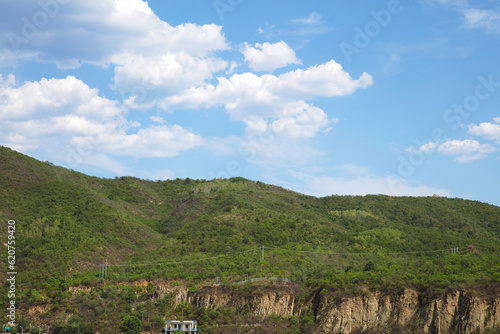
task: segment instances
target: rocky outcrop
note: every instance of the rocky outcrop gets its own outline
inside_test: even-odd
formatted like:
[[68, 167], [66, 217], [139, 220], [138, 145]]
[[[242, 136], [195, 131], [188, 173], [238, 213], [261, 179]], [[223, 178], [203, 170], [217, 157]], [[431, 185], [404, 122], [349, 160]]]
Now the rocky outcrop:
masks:
[[428, 302], [420, 300], [417, 291], [410, 289], [406, 289], [395, 295], [382, 294], [378, 292], [368, 292], [358, 296], [343, 298], [335, 297], [334, 293], [324, 295], [318, 311], [316, 320], [322, 332], [329, 333], [348, 333], [370, 329], [397, 326], [404, 328], [412, 328], [420, 332], [435, 334], [476, 334], [483, 333], [485, 329], [492, 329], [500, 325], [500, 315], [497, 310], [499, 310], [500, 298], [485, 298], [461, 291], [450, 292]]
[[471, 292], [459, 291], [444, 293], [438, 297], [425, 300], [415, 289], [405, 289], [397, 293], [388, 293], [365, 291], [355, 296], [341, 297], [342, 291], [321, 291], [308, 300], [299, 299], [300, 290], [294, 285], [273, 285], [265, 287], [252, 285], [242, 292], [231, 287], [210, 286], [191, 293], [183, 286], [173, 287], [163, 286], [156, 289], [162, 294], [172, 293], [175, 306], [180, 302], [188, 302], [198, 307], [215, 309], [224, 308], [244, 309], [253, 314], [265, 317], [273, 315], [284, 317], [302, 315], [311, 310], [316, 316], [317, 333], [357, 333], [368, 330], [375, 330], [379, 333], [390, 332], [390, 328], [399, 328], [418, 333], [441, 334], [480, 334], [487, 330], [500, 328], [500, 297], [480, 297]]
[[214, 308], [229, 307], [237, 309], [246, 309], [255, 315], [260, 315], [264, 317], [275, 315], [285, 317], [293, 315], [299, 315], [301, 312], [301, 308], [296, 300], [297, 292], [297, 288], [286, 286], [270, 286], [270, 287], [260, 291], [241, 294], [222, 287], [207, 287], [202, 289], [190, 297], [190, 302], [199, 307], [208, 308]]
[[[173, 308], [183, 302], [190, 303], [197, 307], [208, 309], [218, 309], [231, 308], [265, 318], [271, 316], [287, 317], [292, 316], [300, 316], [313, 313], [315, 317], [315, 333], [353, 334], [368, 331], [383, 333], [466, 334], [500, 333], [500, 296], [496, 294], [492, 296], [479, 295], [471, 291], [449, 291], [433, 297], [413, 289], [406, 289], [396, 292], [385, 292], [365, 290], [356, 294], [348, 295], [343, 291], [334, 291], [322, 290], [312, 294], [309, 298], [304, 298], [304, 291], [297, 285], [284, 282], [269, 284], [250, 284], [242, 286], [228, 285], [230, 286], [216, 285], [206, 286], [199, 289], [189, 288], [179, 282], [144, 282], [126, 284], [146, 290], [149, 285], [155, 286], [154, 298], [163, 298], [169, 294]], [[47, 307], [34, 307], [29, 310], [30, 315], [48, 311]], [[73, 287], [69, 289], [76, 295], [81, 291], [88, 293], [91, 288], [83, 287]]]
[[199, 307], [210, 309], [230, 308], [237, 309], [244, 309], [255, 315], [260, 315], [264, 317], [275, 315], [285, 317], [293, 315], [300, 315], [302, 310], [299, 303], [297, 303], [298, 287], [291, 285], [273, 285], [264, 287], [257, 285], [251, 286], [248, 291], [241, 290], [235, 290], [233, 286], [206, 286], [194, 292], [189, 292], [188, 288], [182, 285], [177, 286], [173, 286], [167, 283], [154, 282], [156, 294], [156, 298], [162, 298], [167, 295], [172, 295], [172, 303], [175, 308], [180, 302], [187, 302]]

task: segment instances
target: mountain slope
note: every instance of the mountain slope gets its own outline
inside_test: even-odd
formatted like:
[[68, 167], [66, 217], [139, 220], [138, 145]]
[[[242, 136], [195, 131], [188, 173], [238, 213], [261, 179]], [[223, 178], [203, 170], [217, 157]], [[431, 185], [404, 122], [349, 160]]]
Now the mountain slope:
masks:
[[[239, 178], [219, 180], [190, 180], [148, 181], [130, 177], [107, 179], [92, 177], [33, 159], [4, 147], [0, 147], [0, 219], [3, 223], [11, 219], [16, 221], [16, 245], [19, 294], [23, 309], [57, 300], [62, 303], [70, 299], [69, 287], [83, 284], [93, 287], [99, 286], [99, 264], [108, 263], [108, 284], [119, 284], [130, 281], [166, 279], [170, 282], [178, 280], [197, 288], [218, 277], [223, 282], [235, 282], [254, 277], [286, 277], [308, 289], [324, 288], [343, 291], [348, 295], [360, 293], [360, 286], [383, 291], [393, 291], [410, 286], [431, 295], [447, 289], [465, 288], [497, 294], [500, 278], [500, 208], [483, 203], [458, 199], [426, 197], [348, 196], [310, 197], [275, 186]], [[0, 230], [0, 238], [6, 255], [7, 228]], [[7, 303], [6, 294], [2, 290], [2, 304]], [[2, 268], [6, 268], [6, 257], [1, 257]], [[452, 255], [451, 248], [459, 248], [458, 253]]]

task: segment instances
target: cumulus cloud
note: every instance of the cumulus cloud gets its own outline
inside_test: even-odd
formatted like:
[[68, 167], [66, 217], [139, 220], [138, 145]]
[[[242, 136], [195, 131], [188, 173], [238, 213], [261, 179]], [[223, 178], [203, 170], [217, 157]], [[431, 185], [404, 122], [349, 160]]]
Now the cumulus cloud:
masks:
[[[19, 86], [12, 84], [0, 86], [0, 109], [1, 129], [4, 134], [1, 144], [23, 152], [38, 149], [48, 152], [59, 162], [95, 164], [101, 161], [104, 168], [117, 168], [107, 155], [127, 155], [135, 157], [172, 157], [204, 143], [204, 139], [177, 125], [169, 126], [165, 125], [142, 127], [139, 123], [128, 121], [125, 117], [127, 111], [117, 102], [99, 96], [98, 90], [91, 88], [81, 81], [71, 76], [61, 79], [45, 79], [35, 82], [26, 82]], [[14, 84], [15, 78], [11, 77], [7, 80]]]
[[305, 101], [319, 97], [331, 97], [351, 94], [358, 89], [368, 87], [373, 84], [373, 79], [369, 74], [363, 73], [359, 79], [354, 79], [333, 60], [323, 64], [284, 73], [278, 76], [269, 74], [258, 76], [252, 73], [235, 74], [228, 78], [219, 77], [217, 86], [209, 84], [205, 86], [191, 89], [180, 95], [169, 97], [163, 100], [160, 106], [165, 109], [174, 108], [202, 108], [223, 106], [230, 115], [232, 120], [246, 122], [249, 127], [253, 129], [256, 125], [265, 130], [269, 125], [275, 133], [295, 137], [309, 137], [336, 120], [328, 118], [325, 112]]
[[[54, 63], [61, 69], [79, 68], [83, 63], [110, 68], [114, 73], [110, 87], [123, 95], [123, 100], [119, 102], [99, 96], [99, 92], [75, 77], [69, 76], [63, 79], [43, 79], [18, 85], [13, 76], [0, 78], [0, 121], [9, 130], [2, 140], [27, 150], [52, 146], [55, 153], [66, 150], [65, 145], [76, 147], [90, 146], [92, 154], [170, 157], [207, 142], [203, 138], [176, 125], [170, 125], [158, 118], [150, 118], [157, 125], [145, 127], [126, 119], [127, 109], [145, 109], [157, 107], [166, 110], [188, 108], [199, 109], [215, 107], [224, 108], [232, 120], [247, 123], [246, 139], [269, 132], [277, 139], [259, 152], [267, 156], [278, 156], [283, 152], [291, 152], [303, 140], [328, 131], [338, 120], [310, 102], [316, 98], [348, 95], [373, 84], [373, 78], [365, 72], [355, 80], [334, 61], [284, 73], [280, 75], [247, 73], [235, 74], [235, 69], [241, 64], [221, 58], [221, 52], [230, 48], [220, 26], [213, 24], [200, 25], [189, 23], [173, 26], [163, 21], [152, 11], [147, 2], [140, 0], [91, 0], [81, 2], [48, 0], [44, 2], [8, 1], [0, 13], [0, 32], [8, 38], [0, 39], [0, 62], [9, 65], [26, 59]], [[284, 42], [240, 45], [248, 67], [255, 71], [270, 71], [293, 64], [301, 64], [293, 49]], [[312, 26], [321, 21], [321, 16], [315, 12], [306, 17], [298, 19], [293, 23]], [[47, 23], [34, 22], [41, 15], [46, 15]], [[56, 4], [49, 8], [42, 4]]]
[[262, 44], [256, 43], [254, 47], [245, 42], [242, 47], [241, 51], [245, 57], [245, 61], [253, 71], [272, 71], [279, 68], [285, 67], [292, 64], [299, 64], [303, 63], [296, 57], [295, 51], [288, 46], [284, 41], [282, 41], [272, 44], [267, 42]]
[[[195, 86], [203, 85], [206, 79], [211, 79], [214, 73], [224, 69], [228, 66], [226, 61], [214, 57], [198, 58], [182, 52], [178, 53], [166, 53], [155, 57], [150, 55], [146, 56], [140, 55], [128, 59], [115, 67], [115, 75], [113, 88], [123, 94], [131, 92], [135, 94], [136, 102], [142, 102], [147, 98], [149, 100], [163, 96], [166, 94], [175, 94]], [[140, 92], [134, 91], [140, 89]]]
[[420, 150], [424, 152], [428, 152], [433, 150], [439, 146], [439, 143], [437, 142], [430, 142], [425, 144], [420, 147]]
[[329, 119], [327, 114], [321, 109], [303, 102], [298, 105], [296, 104], [291, 108], [292, 110], [286, 112], [287, 115], [280, 118], [274, 121], [270, 124], [270, 129], [278, 135], [294, 138], [306, 138], [315, 136], [320, 130], [326, 128], [329, 124], [338, 122], [338, 119]]
[[492, 123], [484, 122], [477, 125], [473, 124], [469, 125], [468, 133], [475, 136], [479, 136], [490, 140], [494, 140], [500, 143], [500, 117], [496, 117], [493, 121], [497, 124]]
[[[199, 25], [188, 23], [174, 27], [159, 19], [145, 1], [137, 0], [108, 1], [90, 0], [85, 2], [75, 1], [65, 2], [54, 7], [50, 11], [36, 2], [6, 2], [0, 17], [0, 29], [8, 38], [2, 39], [1, 52], [8, 50], [34, 54], [39, 60], [55, 62], [64, 67], [71, 63], [75, 67], [84, 62], [105, 66], [111, 63], [121, 62], [136, 54], [149, 54], [158, 55], [166, 52], [185, 52], [193, 56], [204, 56], [213, 51], [228, 48], [227, 43], [221, 33], [221, 27], [213, 24]], [[48, 17], [48, 22], [43, 25], [38, 24], [37, 18], [40, 13]], [[13, 44], [11, 39], [16, 35], [21, 38], [20, 45]], [[20, 20], [24, 16], [28, 22]], [[43, 14], [49, 12], [52, 16]], [[30, 30], [26, 26], [33, 26]]]
[[[19, 87], [14, 87], [15, 78], [11, 75], [8, 80], [11, 84], [1, 87], [0, 102], [0, 119], [37, 119], [48, 116], [54, 117], [64, 115], [70, 110], [73, 115], [78, 116], [83, 116], [91, 119], [100, 118], [110, 119], [123, 113], [116, 101], [109, 100], [98, 96], [98, 91], [89, 87], [82, 81], [72, 76], [62, 79], [46, 79], [44, 78], [37, 82], [26, 82]], [[39, 112], [43, 109], [43, 113]]]
[[359, 79], [353, 80], [349, 74], [343, 70], [342, 66], [333, 60], [326, 63], [310, 67], [304, 70], [300, 69], [282, 74], [278, 78], [274, 83], [272, 90], [275, 94], [279, 94], [282, 96], [300, 96], [305, 99], [320, 97], [327, 97], [342, 96], [350, 94], [360, 88], [367, 88], [373, 84], [373, 78], [366, 72], [361, 75]]
[[[497, 148], [487, 144], [482, 144], [475, 140], [468, 139], [466, 140], [448, 140], [442, 143], [432, 142], [425, 144], [418, 148], [419, 151], [426, 152], [435, 151], [445, 155], [456, 156], [455, 161], [462, 163], [467, 163], [486, 158], [488, 154], [497, 150]], [[408, 149], [411, 151], [417, 149], [413, 148]]]
[[[0, 59], [5, 59], [6, 64], [12, 64], [13, 59], [30, 59], [34, 58], [38, 61], [53, 62], [61, 69], [78, 68], [83, 62], [105, 67], [112, 66], [115, 72], [112, 87], [122, 93], [134, 95], [151, 100], [156, 96], [202, 84], [207, 80], [212, 78], [213, 74], [226, 68], [228, 64], [223, 60], [214, 56], [215, 52], [229, 48], [220, 26], [213, 24], [200, 25], [189, 23], [172, 26], [158, 18], [145, 1], [137, 0], [91, 0], [63, 2], [49, 1], [38, 2], [12, 1], [6, 3], [0, 14], [0, 33], [8, 37], [0, 40]], [[36, 20], [44, 14], [48, 22], [41, 24]], [[38, 3], [50, 3], [55, 5], [47, 7]]]

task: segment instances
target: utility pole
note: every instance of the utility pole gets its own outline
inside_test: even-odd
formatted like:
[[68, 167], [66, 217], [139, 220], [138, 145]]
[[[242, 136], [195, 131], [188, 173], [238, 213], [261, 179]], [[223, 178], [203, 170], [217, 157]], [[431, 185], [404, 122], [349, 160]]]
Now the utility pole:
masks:
[[105, 279], [107, 276], [107, 264], [101, 263], [99, 265], [99, 279]]

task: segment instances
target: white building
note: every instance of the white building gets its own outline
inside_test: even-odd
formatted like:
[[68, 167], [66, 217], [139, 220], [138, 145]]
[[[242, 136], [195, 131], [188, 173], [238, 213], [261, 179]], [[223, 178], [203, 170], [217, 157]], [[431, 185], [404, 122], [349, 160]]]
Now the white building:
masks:
[[168, 334], [174, 334], [176, 330], [181, 330], [183, 334], [194, 334], [198, 333], [197, 325], [197, 321], [193, 321], [171, 320], [166, 320], [165, 323], [165, 333]]

